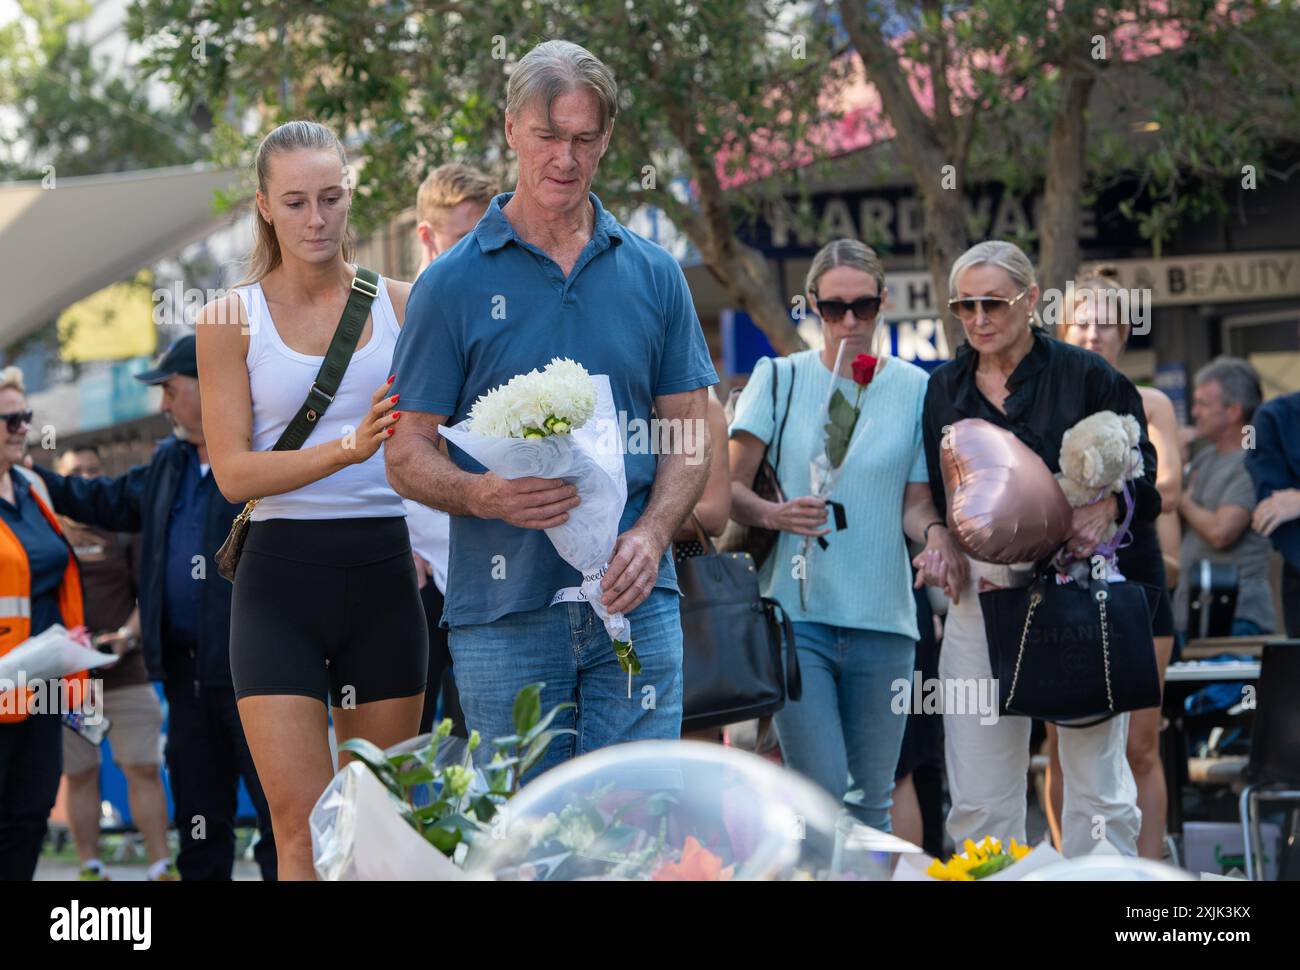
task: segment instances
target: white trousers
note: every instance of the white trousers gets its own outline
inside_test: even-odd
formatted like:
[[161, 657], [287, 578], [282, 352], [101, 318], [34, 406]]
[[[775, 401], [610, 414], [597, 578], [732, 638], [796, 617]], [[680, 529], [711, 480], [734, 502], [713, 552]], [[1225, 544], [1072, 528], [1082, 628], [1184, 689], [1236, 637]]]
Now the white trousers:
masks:
[[[1025, 842], [1027, 780], [1031, 719], [1004, 715], [994, 723], [982, 723], [978, 713], [944, 713], [946, 767], [952, 805], [948, 818], [948, 830], [959, 849], [966, 837], [976, 841], [986, 835]], [[1089, 728], [1061, 728], [1058, 733], [1064, 785], [1062, 829], [1063, 853], [1067, 858], [1088, 854], [1104, 838], [1122, 854], [1136, 856], [1140, 819], [1136, 784], [1126, 758], [1128, 715], [1123, 714]], [[992, 678], [985, 631], [977, 590], [981, 576], [997, 586], [1019, 586], [1027, 582], [1027, 572], [971, 560], [971, 581], [959, 604], [951, 606], [946, 619], [939, 671], [945, 685], [959, 679]]]

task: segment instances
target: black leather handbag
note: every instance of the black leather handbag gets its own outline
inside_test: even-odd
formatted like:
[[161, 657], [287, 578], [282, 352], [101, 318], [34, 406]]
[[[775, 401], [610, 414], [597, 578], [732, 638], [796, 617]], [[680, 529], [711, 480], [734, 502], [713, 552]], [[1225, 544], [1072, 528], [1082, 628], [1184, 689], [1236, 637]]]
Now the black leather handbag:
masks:
[[[773, 358], [772, 365], [771, 401], [775, 433], [772, 441], [765, 449], [763, 458], [755, 475], [751, 488], [758, 497], [771, 502], [780, 503], [786, 501], [777, 474], [781, 455], [784, 430], [789, 413], [794, 381], [794, 366], [787, 358]], [[748, 553], [757, 568], [761, 568], [775, 547], [779, 536], [778, 531], [756, 526], [741, 525], [732, 519], [718, 542], [720, 547], [727, 552]], [[788, 381], [784, 412], [778, 409], [778, 392], [783, 362], [787, 365]]]
[[1057, 585], [1051, 567], [1038, 571], [1030, 586], [979, 593], [986, 633], [991, 669], [997, 681], [1000, 714], [1035, 717], [1066, 727], [1088, 727], [1102, 722], [1120, 713], [1160, 706], [1161, 697], [1150, 617], [1159, 591], [1135, 582], [1108, 583], [1094, 578], [1086, 588], [1076, 583]]
[[[783, 707], [787, 698], [797, 701], [801, 695], [801, 678], [791, 621], [776, 601], [761, 597], [757, 569], [750, 554], [738, 552], [719, 553], [692, 514], [704, 555], [687, 558], [677, 564], [683, 638], [683, 732], [700, 730], [758, 718], [769, 718]], [[786, 663], [782, 662], [782, 644], [786, 644]]]

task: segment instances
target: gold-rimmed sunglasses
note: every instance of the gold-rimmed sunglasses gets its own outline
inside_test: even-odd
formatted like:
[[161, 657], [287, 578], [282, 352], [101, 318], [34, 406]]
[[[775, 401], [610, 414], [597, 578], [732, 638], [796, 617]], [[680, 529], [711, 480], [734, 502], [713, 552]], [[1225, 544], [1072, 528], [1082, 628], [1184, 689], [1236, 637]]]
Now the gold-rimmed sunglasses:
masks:
[[985, 318], [996, 321], [1004, 319], [1012, 306], [1018, 303], [1029, 291], [1028, 287], [1011, 299], [995, 296], [965, 297], [949, 299], [948, 308], [959, 320], [966, 322], [976, 318], [979, 308], [983, 306]]

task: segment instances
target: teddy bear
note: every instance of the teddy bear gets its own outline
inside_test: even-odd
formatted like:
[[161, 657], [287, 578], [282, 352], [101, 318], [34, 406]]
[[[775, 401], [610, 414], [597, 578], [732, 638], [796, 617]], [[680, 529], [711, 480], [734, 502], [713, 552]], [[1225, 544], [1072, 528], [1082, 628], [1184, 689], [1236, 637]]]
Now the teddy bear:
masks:
[[[1072, 508], [1078, 508], [1092, 503], [1110, 492], [1121, 493], [1126, 482], [1141, 476], [1144, 470], [1143, 460], [1139, 450], [1140, 426], [1132, 415], [1123, 415], [1107, 410], [1095, 413], [1079, 421], [1063, 435], [1059, 457], [1060, 472], [1055, 476]], [[1118, 529], [1112, 522], [1102, 540], [1109, 541]]]

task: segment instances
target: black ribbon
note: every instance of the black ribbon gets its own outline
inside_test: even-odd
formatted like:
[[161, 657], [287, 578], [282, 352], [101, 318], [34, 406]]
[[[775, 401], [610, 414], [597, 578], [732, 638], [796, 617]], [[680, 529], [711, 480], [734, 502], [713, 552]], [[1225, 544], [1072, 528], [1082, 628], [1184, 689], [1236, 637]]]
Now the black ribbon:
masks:
[[[833, 513], [834, 527], [833, 531], [840, 531], [847, 528], [847, 518], [846, 511], [842, 503], [835, 501], [828, 501], [827, 504]], [[817, 541], [822, 550], [828, 549], [829, 544], [827, 540], [824, 536], [818, 536]]]

